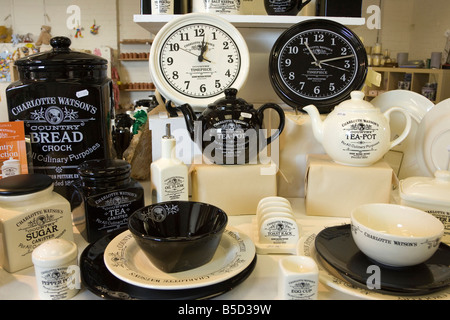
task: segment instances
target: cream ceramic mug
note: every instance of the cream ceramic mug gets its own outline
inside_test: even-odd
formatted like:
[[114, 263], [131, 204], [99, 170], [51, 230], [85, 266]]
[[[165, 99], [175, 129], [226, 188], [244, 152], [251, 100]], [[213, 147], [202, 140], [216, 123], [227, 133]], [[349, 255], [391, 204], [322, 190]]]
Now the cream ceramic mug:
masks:
[[203, 12], [217, 14], [226, 14], [237, 15], [241, 14], [241, 0], [192, 0], [192, 12]]
[[279, 262], [278, 294], [280, 300], [316, 300], [318, 296], [318, 286], [319, 282], [318, 277], [318, 267], [316, 263], [312, 258], [305, 256], [290, 256], [282, 258]]

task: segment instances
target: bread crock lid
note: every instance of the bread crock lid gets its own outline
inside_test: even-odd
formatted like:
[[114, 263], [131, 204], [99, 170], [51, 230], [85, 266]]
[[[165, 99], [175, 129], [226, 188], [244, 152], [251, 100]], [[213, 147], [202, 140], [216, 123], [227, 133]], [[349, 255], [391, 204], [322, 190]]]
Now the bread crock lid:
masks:
[[21, 174], [19, 175], [11, 176], [1, 179], [0, 180], [0, 196], [16, 196], [29, 194], [41, 191], [46, 189], [53, 185], [53, 179], [46, 175], [42, 174]]
[[56, 65], [65, 66], [69, 65], [84, 66], [107, 65], [108, 61], [105, 59], [92, 54], [75, 51], [73, 51], [69, 48], [71, 44], [71, 40], [69, 38], [60, 36], [62, 37], [55, 37], [50, 40], [50, 45], [52, 46], [52, 50], [42, 52], [27, 56], [16, 61], [15, 63], [20, 69], [21, 67], [52, 66]]

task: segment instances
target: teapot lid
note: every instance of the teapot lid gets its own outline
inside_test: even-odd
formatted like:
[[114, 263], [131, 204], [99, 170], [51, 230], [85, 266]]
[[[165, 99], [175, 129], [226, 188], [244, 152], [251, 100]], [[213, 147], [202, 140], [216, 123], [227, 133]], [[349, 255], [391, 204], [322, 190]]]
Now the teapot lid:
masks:
[[350, 109], [372, 109], [375, 107], [369, 102], [364, 100], [365, 95], [364, 92], [360, 91], [352, 91], [350, 95], [351, 99], [342, 102], [337, 106], [340, 107]]
[[224, 90], [225, 96], [225, 97], [217, 100], [213, 103], [209, 105], [209, 107], [214, 108], [227, 108], [236, 109], [251, 108], [254, 106], [251, 104], [247, 103], [244, 99], [235, 97], [237, 96], [237, 94], [238, 90], [234, 88], [228, 88]]

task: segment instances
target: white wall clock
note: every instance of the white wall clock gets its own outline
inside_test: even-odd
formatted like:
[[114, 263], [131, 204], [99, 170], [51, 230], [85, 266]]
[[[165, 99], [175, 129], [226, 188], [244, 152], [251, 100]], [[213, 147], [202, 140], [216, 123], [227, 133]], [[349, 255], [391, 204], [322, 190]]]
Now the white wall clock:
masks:
[[178, 105], [187, 103], [195, 108], [204, 107], [217, 100], [226, 88], [232, 87], [239, 90], [247, 79], [250, 61], [248, 47], [240, 32], [230, 23], [217, 15], [200, 13], [192, 13], [175, 18], [167, 23], [157, 34], [152, 44], [149, 61], [150, 73], [156, 88], [163, 97]]

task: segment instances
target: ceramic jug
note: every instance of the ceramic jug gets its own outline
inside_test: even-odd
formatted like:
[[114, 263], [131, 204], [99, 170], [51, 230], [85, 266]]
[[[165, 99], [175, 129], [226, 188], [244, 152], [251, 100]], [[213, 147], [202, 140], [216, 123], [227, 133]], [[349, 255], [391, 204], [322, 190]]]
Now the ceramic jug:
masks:
[[[285, 121], [285, 117], [283, 109], [278, 105], [271, 103], [267, 103], [256, 109], [241, 98], [237, 98], [237, 89], [229, 88], [224, 91], [225, 97], [218, 100], [211, 104], [198, 116], [194, 112], [189, 104], [184, 104], [178, 107], [172, 107], [170, 100], [166, 105], [166, 109], [172, 116], [176, 116], [176, 111], [179, 110], [183, 113], [185, 120], [187, 129], [193, 141], [199, 145], [203, 152], [203, 156], [211, 162], [217, 164], [242, 164], [253, 163], [259, 152], [277, 138], [281, 133], [284, 127]], [[279, 121], [278, 128], [267, 138], [260, 132], [263, 128], [264, 112], [267, 108], [275, 110], [279, 117]]]
[[[368, 166], [380, 160], [389, 150], [403, 141], [407, 136], [411, 127], [411, 117], [406, 111], [398, 107], [392, 107], [383, 113], [377, 108], [370, 103], [364, 100], [364, 93], [360, 91], [353, 91], [351, 94], [351, 99], [343, 102], [334, 108], [334, 109], [323, 122], [317, 109], [314, 105], [310, 105], [302, 109], [310, 115], [312, 123], [313, 132], [315, 137], [322, 145], [325, 151], [335, 162], [346, 165], [359, 166]], [[391, 141], [389, 121], [391, 112], [401, 112], [404, 116], [406, 120], [406, 125], [402, 133], [395, 139]]]

